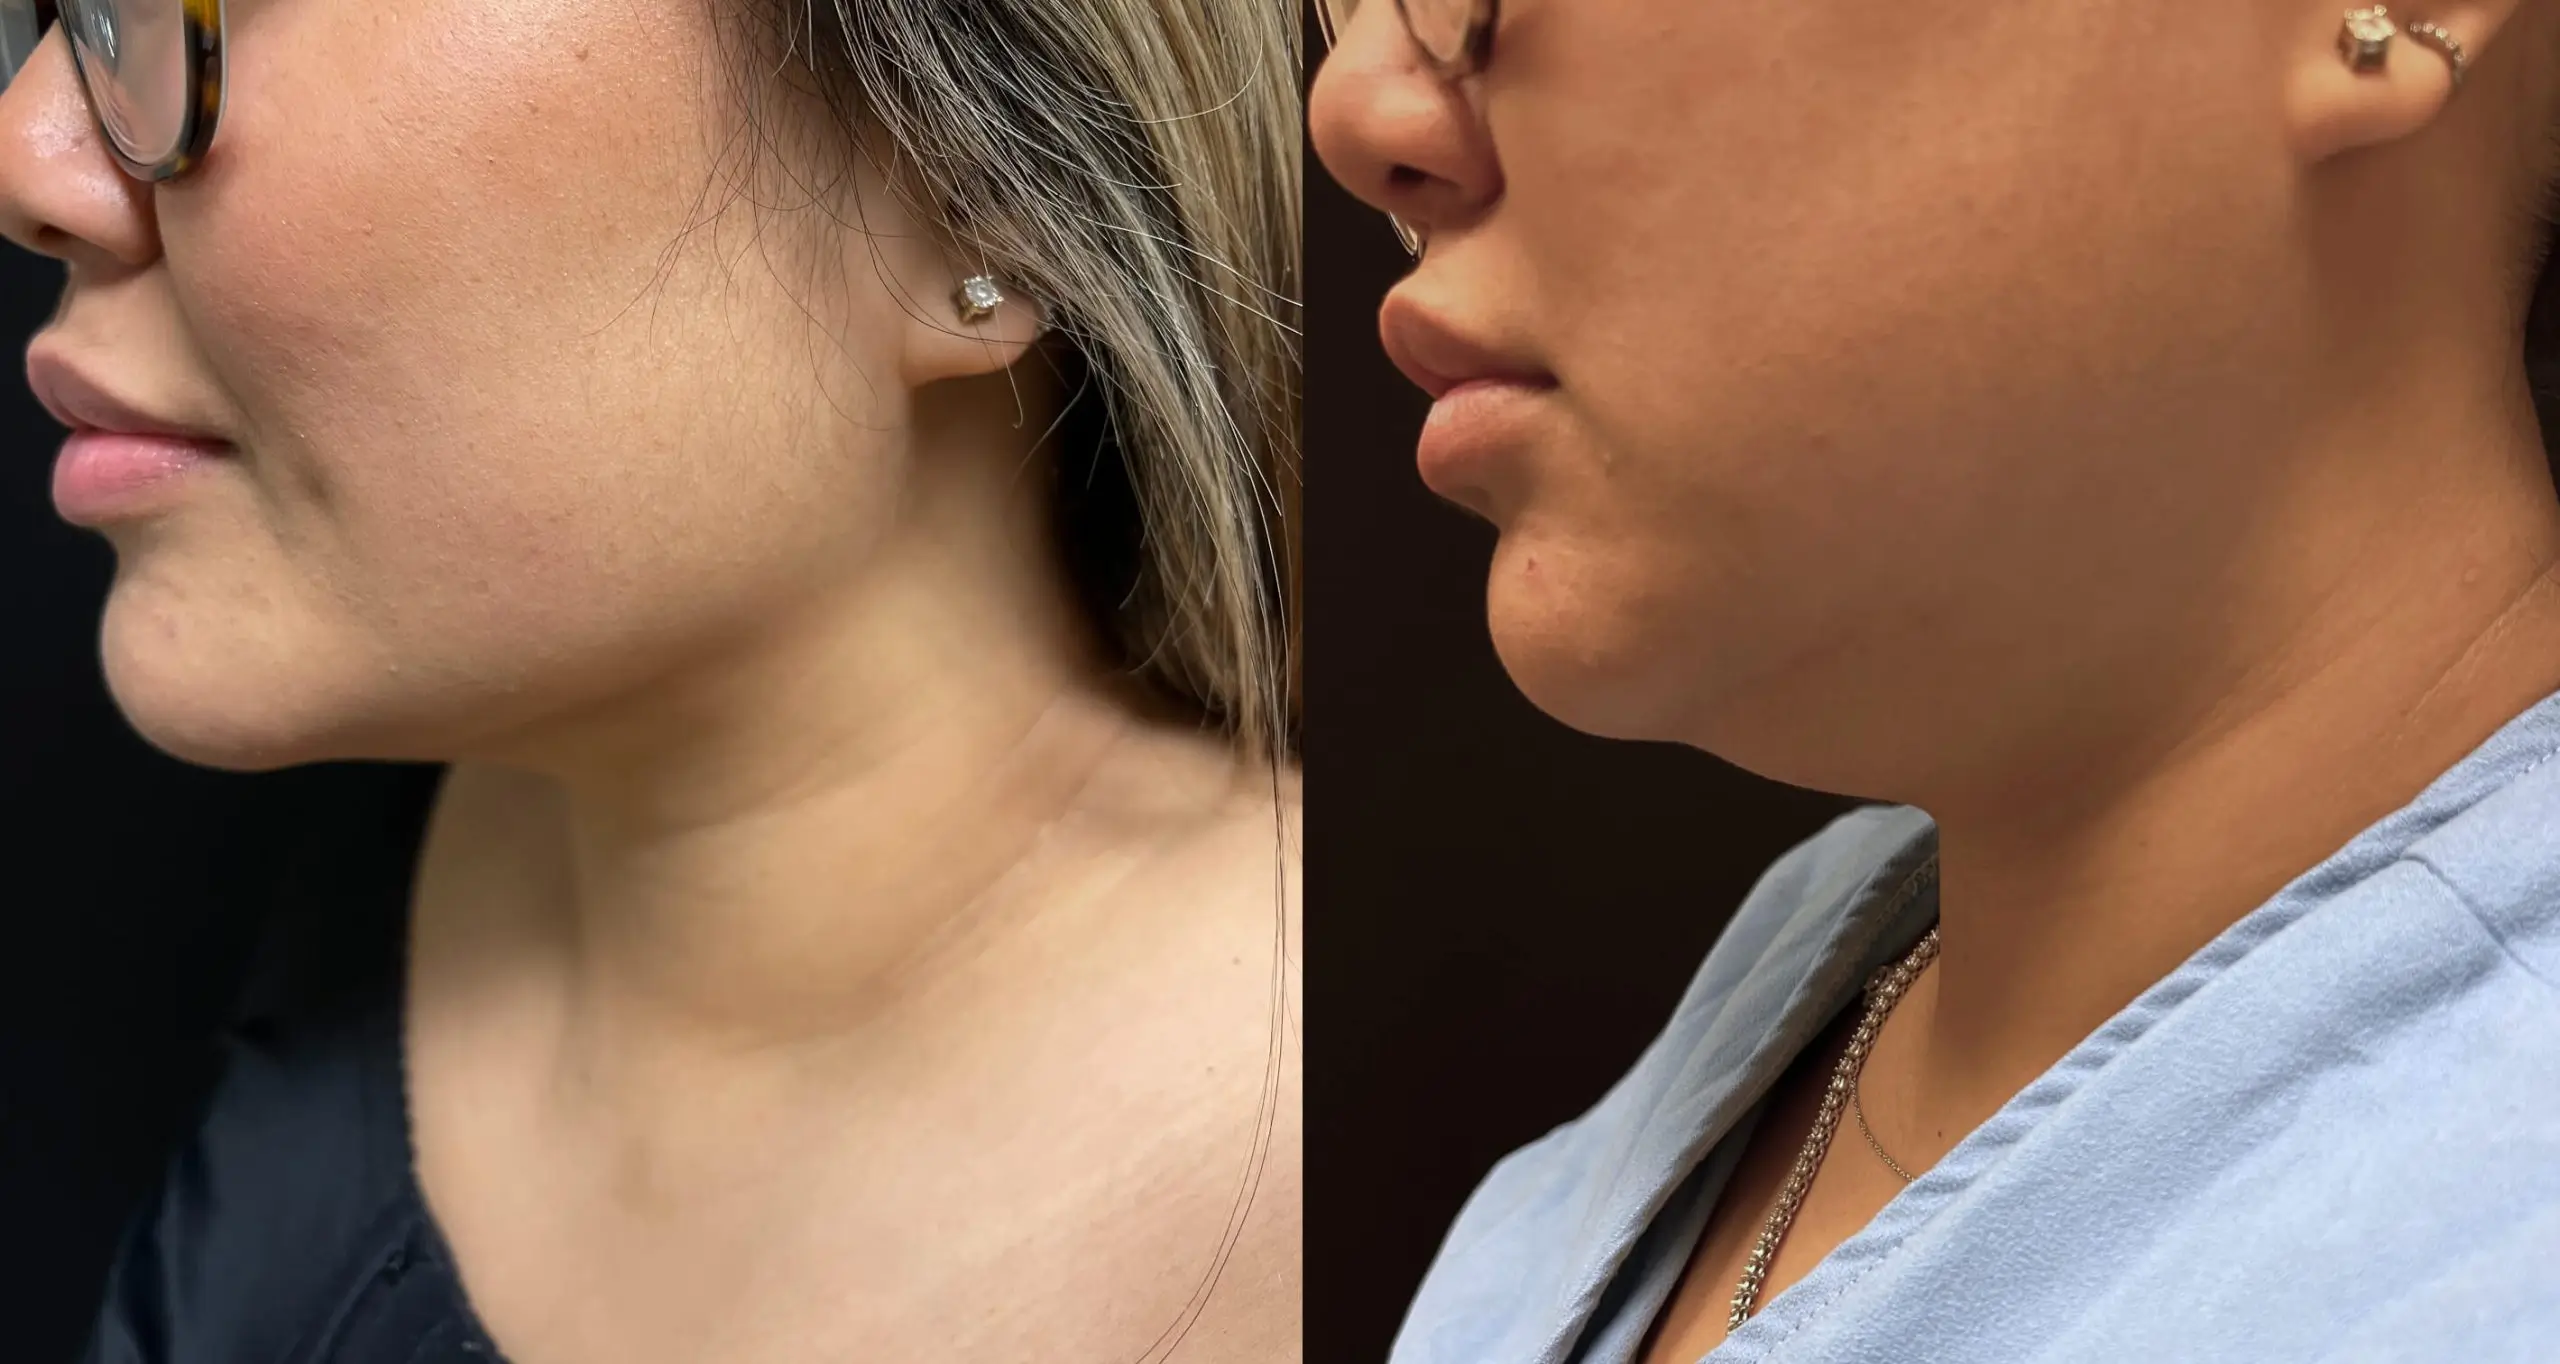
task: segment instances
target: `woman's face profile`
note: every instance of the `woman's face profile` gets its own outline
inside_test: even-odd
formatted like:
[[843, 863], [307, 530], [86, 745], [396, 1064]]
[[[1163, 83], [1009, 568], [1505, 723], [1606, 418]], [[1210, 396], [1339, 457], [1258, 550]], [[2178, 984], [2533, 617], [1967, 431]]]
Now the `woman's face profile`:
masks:
[[[1428, 389], [1494, 378], [1437, 406], [1419, 449], [1425, 481], [1501, 529], [1489, 585], [1490, 625], [1505, 664], [1534, 701], [1572, 724], [1612, 735], [1684, 738], [1789, 780], [1851, 782], [1865, 736], [1836, 727], [1842, 715], [1929, 724], [2008, 701], [1968, 687], [1979, 662], [2032, 638], [2060, 671], [2099, 677], [2166, 612], [2202, 610], [2265, 492], [2268, 469], [2247, 436], [2300, 423], [2293, 383], [2320, 349], [2285, 83], [2301, 52], [2323, 54], [2334, 11], [2163, 0], [2063, 4], [1753, 0], [1696, 7], [1648, 0], [1507, 0], [1482, 72], [1451, 82], [1426, 67], [1389, 0], [1360, 0], [1315, 84], [1310, 116], [1316, 149], [1345, 186], [1421, 231], [1428, 244], [1381, 314], [1389, 352]], [[2442, 80], [2412, 51], [2393, 80]], [[2228, 444], [2167, 438], [2218, 428]]]
[[1020, 416], [1006, 375], [981, 378], [964, 401], [933, 381], [993, 373], [1022, 352], [1010, 312], [972, 338], [955, 330], [945, 255], [814, 109], [737, 79], [765, 69], [700, 5], [623, 0], [400, 0], [356, 7], [305, 0], [234, 0], [229, 14], [227, 99], [216, 146], [200, 168], [154, 189], [120, 173], [100, 139], [58, 28], [0, 99], [0, 211], [13, 238], [69, 263], [65, 301], [32, 358], [159, 422], [227, 440], [233, 453], [150, 489], [146, 505], [104, 526], [120, 560], [101, 640], [112, 691], [142, 733], [180, 756], [218, 765], [269, 766], [335, 756], [445, 756], [525, 729], [644, 677], [682, 674], [751, 622], [805, 623], [876, 545], [905, 488], [904, 437], [922, 406], [945, 403], [1010, 429]]

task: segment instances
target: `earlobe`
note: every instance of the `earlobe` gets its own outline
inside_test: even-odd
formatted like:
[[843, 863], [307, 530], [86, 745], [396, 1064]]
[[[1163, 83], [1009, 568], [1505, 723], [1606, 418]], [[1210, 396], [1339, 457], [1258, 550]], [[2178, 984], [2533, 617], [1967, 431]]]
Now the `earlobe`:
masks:
[[2404, 12], [2381, 5], [2318, 9], [2308, 18], [2288, 77], [2286, 114], [2295, 147], [2306, 164], [2399, 140], [2421, 131], [2445, 110], [2457, 87], [2457, 74], [2488, 47], [2514, 13], [2517, 0], [2471, 0], [2456, 4], [2430, 4], [2425, 13]]
[[936, 293], [921, 293], [907, 327], [905, 377], [911, 386], [1002, 371], [1020, 360], [1045, 330], [1044, 308], [998, 274], [950, 271], [947, 284]]

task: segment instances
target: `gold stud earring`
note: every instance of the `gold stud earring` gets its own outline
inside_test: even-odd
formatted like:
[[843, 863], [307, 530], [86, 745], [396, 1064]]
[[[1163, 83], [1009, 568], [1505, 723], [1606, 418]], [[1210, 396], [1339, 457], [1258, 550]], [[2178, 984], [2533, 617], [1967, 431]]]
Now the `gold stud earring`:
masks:
[[978, 274], [963, 279], [954, 291], [954, 305], [963, 324], [973, 324], [991, 317], [1007, 299], [993, 276]]
[[2385, 66], [2390, 43], [2397, 31], [2384, 6], [2377, 5], [2346, 11], [2338, 37], [2338, 53], [2351, 70], [2360, 73], [2380, 70]]
[[2430, 21], [2419, 21], [2409, 25], [2407, 31], [2412, 38], [2439, 51], [2450, 64], [2452, 88], [2459, 91], [2467, 74], [2467, 56], [2461, 43], [2442, 27]]

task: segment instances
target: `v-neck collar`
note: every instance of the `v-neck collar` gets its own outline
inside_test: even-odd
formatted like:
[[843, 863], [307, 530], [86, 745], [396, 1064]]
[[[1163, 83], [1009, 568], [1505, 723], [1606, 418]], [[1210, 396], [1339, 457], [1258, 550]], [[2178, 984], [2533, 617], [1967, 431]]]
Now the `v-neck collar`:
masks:
[[[1937, 917], [1935, 879], [1913, 877], [1937, 852], [1935, 823], [1914, 807], [1874, 806], [1855, 811], [1775, 864], [1752, 894], [1777, 912], [1738, 915], [1700, 970], [1666, 1030], [1590, 1112], [1549, 1139], [1569, 1146], [1545, 1158], [1532, 1203], [1497, 1215], [1544, 1221], [1559, 1235], [1541, 1251], [1503, 1238], [1520, 1278], [1501, 1284], [1428, 1283], [1405, 1327], [1418, 1344], [1443, 1336], [1487, 1343], [1483, 1357], [1525, 1364], [1618, 1364], [1630, 1358], [1676, 1282], [1694, 1241], [1778, 1079], [1877, 968], [1908, 949]], [[2302, 916], [2407, 854], [2434, 831], [2523, 777], [2560, 752], [2560, 694], [2516, 716], [2402, 807], [2377, 821], [2220, 934], [2065, 1055], [1783, 1293], [1776, 1294], [1707, 1358], [1713, 1364], [1757, 1362], [1850, 1288], [2124, 1050], [2204, 986]]]

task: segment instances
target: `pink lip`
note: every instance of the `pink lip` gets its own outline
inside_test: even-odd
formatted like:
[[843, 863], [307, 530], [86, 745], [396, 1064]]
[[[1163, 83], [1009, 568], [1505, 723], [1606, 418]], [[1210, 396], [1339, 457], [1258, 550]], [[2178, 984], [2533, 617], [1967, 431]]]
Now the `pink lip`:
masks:
[[1444, 390], [1433, 405], [1417, 442], [1416, 463], [1423, 482], [1437, 495], [1490, 516], [1484, 471], [1489, 459], [1520, 440], [1541, 399], [1552, 385], [1506, 379], [1475, 379]]
[[1558, 386], [1555, 376], [1533, 362], [1471, 337], [1399, 289], [1380, 309], [1381, 341], [1397, 368], [1435, 400], [1417, 445], [1416, 461], [1424, 483], [1439, 495], [1490, 516], [1487, 461], [1506, 445], [1517, 444], [1542, 399]]
[[59, 516], [73, 524], [93, 528], [150, 511], [171, 482], [201, 464], [222, 456], [229, 449], [221, 443], [197, 439], [82, 428], [71, 433], [62, 446], [53, 472], [52, 497]]
[[1390, 358], [1411, 382], [1436, 399], [1469, 382], [1503, 381], [1526, 387], [1553, 387], [1556, 377], [1530, 360], [1473, 338], [1398, 289], [1382, 305], [1379, 318], [1381, 341]]
[[1399, 289], [1390, 295], [1380, 312], [1381, 340], [1390, 358], [1407, 377], [1435, 400], [1417, 443], [1416, 462], [1423, 481], [1434, 493], [1489, 517], [1494, 514], [1490, 462], [1500, 451], [1521, 441], [1543, 398], [1559, 386], [1554, 375], [1529, 360], [1472, 337]]
[[152, 416], [139, 406], [116, 397], [41, 337], [29, 347], [26, 364], [29, 387], [48, 412], [61, 424], [75, 430], [89, 429], [219, 442], [219, 433]]
[[232, 453], [232, 446], [215, 433], [150, 415], [139, 405], [116, 398], [41, 338], [28, 349], [27, 370], [30, 389], [55, 419], [70, 429], [54, 468], [52, 491], [57, 513], [73, 524], [94, 527], [148, 512], [180, 475], [203, 463]]

